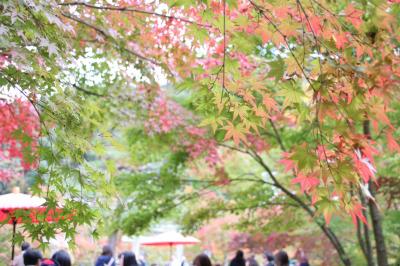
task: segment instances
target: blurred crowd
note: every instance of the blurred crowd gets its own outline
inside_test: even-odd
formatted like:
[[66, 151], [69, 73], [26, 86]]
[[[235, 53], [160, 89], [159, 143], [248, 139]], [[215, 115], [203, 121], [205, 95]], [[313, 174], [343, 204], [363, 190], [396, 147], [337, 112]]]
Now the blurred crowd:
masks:
[[[11, 266], [72, 266], [71, 258], [68, 252], [64, 250], [58, 250], [49, 258], [44, 258], [39, 250], [31, 248], [28, 243], [23, 243], [21, 247], [21, 253], [13, 259]], [[264, 255], [264, 261], [260, 264], [256, 259], [255, 254], [252, 254], [246, 259], [243, 251], [238, 250], [234, 258], [230, 261], [229, 266], [309, 266], [308, 260], [304, 254], [301, 254], [300, 261], [290, 260], [288, 254], [282, 250], [274, 254], [267, 252]], [[94, 266], [147, 266], [146, 262], [137, 259], [134, 253], [130, 251], [122, 252], [118, 256], [114, 256], [111, 246], [106, 245], [102, 249], [100, 256], [94, 261]], [[218, 263], [213, 263], [208, 255], [202, 253], [195, 257], [192, 263], [188, 263], [185, 261], [180, 262], [180, 266], [222, 266]], [[155, 264], [151, 264], [151, 266], [159, 266]]]

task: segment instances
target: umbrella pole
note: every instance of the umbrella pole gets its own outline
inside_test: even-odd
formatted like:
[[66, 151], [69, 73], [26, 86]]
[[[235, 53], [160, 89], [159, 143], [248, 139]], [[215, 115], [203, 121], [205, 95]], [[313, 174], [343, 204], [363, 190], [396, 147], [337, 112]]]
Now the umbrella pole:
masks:
[[172, 242], [170, 245], [170, 262], [172, 265]]
[[15, 241], [16, 227], [17, 222], [14, 218], [13, 221], [13, 228], [12, 243], [12, 248], [11, 259], [14, 260], [15, 244], [15, 243], [14, 239]]

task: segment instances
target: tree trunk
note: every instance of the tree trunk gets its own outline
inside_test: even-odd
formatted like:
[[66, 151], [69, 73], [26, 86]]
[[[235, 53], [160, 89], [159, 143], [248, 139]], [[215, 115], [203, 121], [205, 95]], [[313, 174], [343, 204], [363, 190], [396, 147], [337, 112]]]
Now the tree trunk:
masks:
[[108, 238], [108, 243], [110, 246], [114, 254], [115, 252], [118, 241], [118, 230], [114, 231]]
[[[367, 225], [362, 223], [359, 224], [360, 229], [361, 231], [361, 226], [364, 232], [364, 247], [365, 251], [364, 255], [367, 261], [368, 266], [373, 266], [375, 265], [374, 260], [371, 244], [370, 239], [369, 229]], [[363, 206], [365, 207], [367, 206], [365, 198], [360, 190], [360, 198]], [[363, 210], [363, 214], [366, 218], [368, 214], [366, 210]]]
[[[378, 266], [388, 266], [388, 261], [386, 248], [382, 225], [382, 218], [379, 210], [375, 202], [370, 199], [368, 203], [369, 207], [371, 220], [373, 228], [377, 256], [377, 260]], [[369, 120], [365, 120], [363, 124], [363, 132], [365, 136], [369, 139], [371, 138], [370, 128], [370, 124]], [[369, 188], [372, 196], [375, 197], [376, 191], [375, 185], [370, 179], [369, 184]]]
[[[372, 222], [373, 230], [375, 238], [376, 251], [377, 255], [377, 260], [378, 266], [388, 266], [388, 261], [386, 248], [382, 225], [382, 218], [379, 210], [376, 204], [376, 203], [371, 200], [370, 199], [369, 204], [370, 215]], [[370, 181], [369, 183], [370, 191], [373, 197], [375, 197], [375, 185], [374, 183]]]

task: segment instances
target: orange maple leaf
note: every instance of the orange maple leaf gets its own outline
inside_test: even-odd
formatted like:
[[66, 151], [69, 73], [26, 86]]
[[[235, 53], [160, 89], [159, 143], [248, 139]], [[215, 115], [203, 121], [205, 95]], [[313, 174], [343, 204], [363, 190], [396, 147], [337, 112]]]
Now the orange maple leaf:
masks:
[[228, 125], [227, 125], [223, 128], [227, 131], [226, 132], [224, 140], [234, 139], [233, 140], [236, 145], [239, 145], [241, 141], [245, 143], [246, 143], [245, 133], [248, 133], [240, 124], [236, 126], [233, 123], [229, 122], [228, 121]]

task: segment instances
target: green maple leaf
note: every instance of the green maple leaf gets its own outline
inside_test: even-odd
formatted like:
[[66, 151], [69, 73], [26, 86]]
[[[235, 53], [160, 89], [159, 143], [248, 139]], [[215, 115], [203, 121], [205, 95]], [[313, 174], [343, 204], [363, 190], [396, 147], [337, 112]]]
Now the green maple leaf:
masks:
[[284, 61], [280, 58], [278, 60], [274, 61], [273, 61], [269, 63], [270, 69], [268, 73], [268, 77], [275, 77], [275, 79], [276, 81], [281, 79], [283, 77], [285, 70], [285, 65]]
[[303, 98], [305, 98], [305, 96], [304, 92], [295, 86], [291, 84], [284, 84], [280, 90], [278, 91], [277, 96], [281, 96], [284, 97], [283, 108], [284, 108], [294, 105], [292, 104], [297, 104], [302, 102]]
[[305, 169], [309, 169], [309, 170], [313, 169], [316, 164], [317, 159], [315, 154], [305, 146], [298, 146], [291, 157], [291, 159], [298, 162], [298, 166], [299, 170]]
[[243, 105], [239, 106], [233, 107], [233, 119], [235, 119], [239, 116], [242, 120], [246, 118], [247, 117], [247, 113], [250, 109], [246, 105]]

